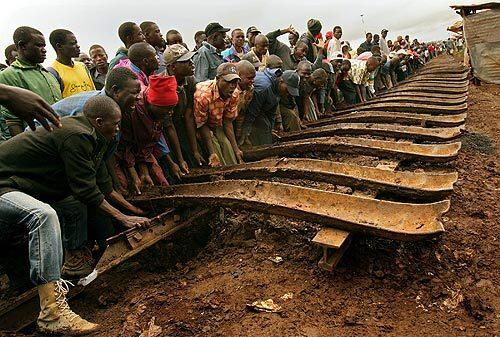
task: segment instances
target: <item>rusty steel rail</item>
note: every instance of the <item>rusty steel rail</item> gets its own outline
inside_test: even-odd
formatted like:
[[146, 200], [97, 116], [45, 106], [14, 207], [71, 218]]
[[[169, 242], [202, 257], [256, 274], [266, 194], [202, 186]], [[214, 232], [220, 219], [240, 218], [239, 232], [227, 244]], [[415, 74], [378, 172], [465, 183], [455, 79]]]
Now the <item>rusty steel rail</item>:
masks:
[[377, 94], [376, 98], [389, 97], [398, 97], [398, 95], [406, 96], [419, 97], [419, 98], [424, 97], [443, 99], [462, 99], [467, 100], [468, 96], [467, 92], [459, 93], [424, 93], [419, 90], [404, 90], [406, 91], [394, 92], [384, 92]]
[[416, 113], [439, 114], [459, 114], [465, 112], [467, 109], [467, 103], [451, 105], [432, 104], [418, 103], [397, 102], [379, 103], [374, 102], [372, 103], [368, 102], [362, 105], [341, 110], [339, 112], [345, 113], [349, 112], [369, 110], [384, 111], [388, 111], [407, 112]]
[[413, 84], [409, 84], [401, 87], [396, 86], [384, 92], [384, 94], [398, 93], [411, 92], [418, 91], [423, 93], [423, 94], [427, 93], [450, 94], [463, 94], [468, 92], [468, 86], [466, 85], [458, 87], [437, 86], [423, 85]]
[[422, 95], [423, 96], [410, 95], [403, 92], [394, 95], [390, 95], [379, 97], [378, 96], [363, 103], [351, 105], [351, 107], [363, 106], [371, 104], [376, 104], [399, 103], [401, 102], [415, 104], [413, 103], [424, 104], [428, 104], [448, 106], [455, 106], [466, 102], [467, 98], [466, 96], [458, 97], [434, 97]]
[[452, 127], [464, 124], [467, 114], [465, 113], [454, 115], [441, 115], [415, 114], [400, 112], [372, 111], [365, 111], [361, 112], [354, 112], [346, 114], [336, 115], [329, 117], [326, 116], [315, 121], [305, 122], [304, 124], [309, 128], [317, 127], [334, 124], [345, 123], [384, 123], [388, 124], [393, 123], [407, 125], [415, 125], [431, 127]]
[[272, 157], [298, 156], [316, 152], [357, 154], [371, 156], [390, 158], [395, 158], [405, 160], [414, 160], [428, 162], [447, 162], [455, 159], [461, 146], [460, 142], [449, 143], [445, 144], [416, 144], [392, 141], [359, 138], [343, 137], [323, 137], [304, 140], [294, 141], [279, 143], [277, 145], [253, 147], [244, 151], [244, 158], [248, 161], [254, 161]]
[[173, 205], [193, 205], [233, 207], [246, 209], [285, 216], [318, 223], [344, 230], [398, 240], [415, 240], [437, 236], [445, 231], [439, 219], [449, 208], [450, 202], [447, 200], [434, 203], [416, 204], [393, 202], [302, 187], [287, 184], [248, 180], [228, 180], [205, 183], [178, 185], [170, 187], [159, 187], [153, 196], [147, 194], [137, 197], [134, 202], [143, 207], [153, 204], [157, 207], [169, 207]]
[[189, 174], [182, 178], [184, 183], [195, 183], [211, 181], [222, 179], [269, 179], [277, 177], [296, 179], [303, 179], [359, 188], [365, 188], [374, 189], [418, 200], [434, 201], [444, 199], [453, 192], [453, 186], [458, 176], [456, 172], [450, 173], [421, 173], [389, 170], [380, 168], [363, 166], [353, 164], [334, 162], [326, 160], [281, 158], [216, 168], [195, 169]]
[[289, 141], [313, 138], [350, 135], [367, 135], [385, 137], [389, 137], [399, 139], [411, 139], [421, 141], [444, 142], [456, 139], [461, 136], [461, 130], [457, 127], [435, 128], [428, 128], [417, 126], [412, 126], [388, 124], [358, 123], [340, 123], [297, 131], [280, 134], [279, 141]]

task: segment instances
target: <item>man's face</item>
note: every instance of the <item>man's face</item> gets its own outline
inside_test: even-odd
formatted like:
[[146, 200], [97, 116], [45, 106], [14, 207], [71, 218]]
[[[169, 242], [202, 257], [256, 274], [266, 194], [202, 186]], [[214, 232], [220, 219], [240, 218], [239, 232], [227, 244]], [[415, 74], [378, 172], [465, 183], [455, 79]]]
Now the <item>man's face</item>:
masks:
[[225, 38], [226, 34], [223, 32], [215, 32], [213, 36], [213, 46], [220, 50], [221, 50], [224, 48], [225, 44]]
[[145, 59], [144, 60], [144, 73], [149, 76], [150, 75], [154, 73], [159, 67], [159, 63], [158, 58], [154, 49], [155, 48], [149, 47], [150, 48], [148, 53]]
[[147, 109], [148, 111], [155, 120], [162, 120], [168, 116], [172, 116], [173, 112], [174, 106], [160, 106], [154, 105], [147, 103]]
[[163, 44], [163, 40], [162, 35], [160, 29], [157, 24], [152, 24], [148, 29], [146, 33], [145, 34], [145, 38], [148, 43], [155, 47], [161, 47]]
[[95, 48], [90, 51], [90, 57], [95, 65], [98, 67], [105, 67], [107, 64], [108, 57], [104, 50], [101, 48]]
[[243, 31], [239, 30], [233, 33], [232, 42], [235, 47], [242, 48], [244, 44], [245, 40]]
[[94, 65], [91, 59], [88, 55], [84, 53], [80, 53], [79, 58], [78, 56], [79, 61], [84, 63], [87, 68], [87, 69], [91, 69]]
[[372, 34], [367, 34], [366, 39], [367, 42], [371, 42], [373, 37]]
[[46, 46], [44, 37], [40, 34], [32, 34], [28, 42], [24, 42], [20, 45], [19, 56], [26, 60], [32, 64], [43, 63], [46, 58]]
[[301, 60], [307, 53], [308, 49], [307, 45], [302, 45], [304, 46], [298, 47], [296, 46], [294, 49], [294, 55], [297, 60]]
[[196, 40], [197, 47], [198, 45], [199, 47], [202, 43], [202, 42], [207, 40], [207, 38], [206, 34], [202, 33], [204, 34], [200, 34]]
[[226, 99], [232, 96], [234, 92], [238, 85], [239, 80], [235, 79], [231, 81], [227, 81], [222, 78], [224, 77], [221, 77], [217, 79], [217, 84], [219, 92], [219, 94], [222, 98]]
[[344, 72], [345, 73], [349, 71], [351, 67], [351, 64], [346, 62], [342, 62], [340, 68], [341, 72]]
[[247, 38], [250, 46], [254, 46], [255, 42], [255, 38], [258, 34], [259, 36], [259, 32], [250, 32], [249, 34], [248, 32]]
[[298, 73], [301, 79], [307, 79], [311, 76], [312, 72], [312, 70], [311, 66], [303, 66], [297, 69], [297, 73]]
[[255, 44], [255, 51], [260, 55], [264, 55], [267, 53], [269, 45], [269, 43], [267, 39], [262, 39], [259, 43]]
[[113, 140], [116, 136], [120, 130], [121, 114], [120, 109], [116, 108], [113, 113], [110, 114], [104, 118], [98, 118], [94, 121], [96, 121], [96, 127], [103, 136], [109, 141]]
[[298, 40], [298, 36], [295, 34], [289, 33], [288, 38], [289, 42], [291, 46], [295, 46]]
[[181, 77], [185, 77], [192, 76], [194, 73], [194, 62], [191, 60], [186, 60], [188, 61], [176, 62], [174, 64], [174, 75], [180, 76]]
[[340, 28], [336, 28], [333, 33], [333, 34], [336, 39], [340, 39], [342, 36], [342, 29]]
[[381, 36], [385, 39], [387, 36], [387, 31], [382, 31]]
[[254, 83], [255, 78], [256, 74], [255, 70], [244, 70], [239, 73], [239, 75], [241, 79], [239, 83], [239, 86], [241, 90], [247, 90], [251, 89]]
[[18, 54], [17, 50], [12, 50], [8, 56], [8, 58], [6, 60], [7, 65], [11, 65], [16, 59], [18, 55]]
[[374, 44], [375, 43], [378, 43], [380, 38], [378, 35], [375, 35], [373, 39]]
[[318, 89], [324, 87], [326, 83], [326, 77], [320, 76], [311, 76], [309, 79], [309, 83], [316, 89]]
[[68, 34], [63, 44], [60, 45], [60, 50], [61, 54], [70, 57], [79, 57], [80, 53], [80, 48], [77, 41], [76, 37], [72, 34]]
[[278, 92], [281, 97], [286, 98], [287, 98], [289, 94], [288, 91], [287, 86], [285, 82], [282, 78], [279, 79], [278, 88]]
[[113, 89], [112, 97], [119, 106], [122, 113], [128, 113], [132, 112], [135, 108], [136, 103], [138, 103], [140, 99], [141, 86], [139, 80], [135, 79], [129, 79], [124, 85], [122, 89]]
[[133, 29], [132, 35], [129, 38], [129, 46], [135, 43], [141, 42], [145, 42], [146, 40], [144, 35], [140, 27], [136, 25], [135, 25]]
[[177, 33], [173, 34], [168, 35], [167, 40], [167, 45], [179, 44], [183, 44], [183, 40], [181, 35]]
[[343, 60], [334, 60], [332, 61], [331, 62], [331, 63], [334, 69], [334, 71], [337, 71], [341, 69], [342, 61]]

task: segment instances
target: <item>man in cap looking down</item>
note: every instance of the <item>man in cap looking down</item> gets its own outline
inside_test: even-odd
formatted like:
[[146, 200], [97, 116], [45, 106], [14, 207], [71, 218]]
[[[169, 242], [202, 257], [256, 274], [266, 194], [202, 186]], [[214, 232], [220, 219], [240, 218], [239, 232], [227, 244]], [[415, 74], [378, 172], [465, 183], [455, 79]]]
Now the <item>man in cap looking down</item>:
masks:
[[208, 164], [211, 166], [230, 165], [243, 163], [243, 154], [236, 142], [233, 127], [233, 120], [236, 119], [239, 99], [239, 94], [236, 90], [240, 79], [235, 65], [230, 63], [223, 63], [217, 69], [215, 80], [210, 80], [203, 82], [197, 84], [194, 96], [194, 115], [198, 131], [204, 146], [208, 153]]

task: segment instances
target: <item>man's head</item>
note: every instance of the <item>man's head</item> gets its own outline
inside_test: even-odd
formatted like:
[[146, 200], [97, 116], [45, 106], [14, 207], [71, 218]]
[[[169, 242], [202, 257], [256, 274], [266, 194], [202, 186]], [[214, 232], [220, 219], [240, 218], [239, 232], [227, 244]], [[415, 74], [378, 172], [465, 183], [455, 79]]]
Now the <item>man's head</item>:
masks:
[[231, 97], [236, 89], [240, 80], [240, 78], [238, 74], [237, 69], [235, 65], [231, 63], [223, 63], [218, 66], [216, 78], [219, 94], [223, 99], [227, 99]]
[[300, 77], [297, 72], [292, 70], [284, 71], [281, 77], [281, 81], [279, 87], [279, 92], [281, 97], [287, 97], [288, 95], [295, 96], [293, 97], [299, 96]]
[[366, 32], [366, 42], [371, 43], [373, 37], [372, 33], [368, 32], [367, 34]]
[[176, 79], [174, 76], [154, 75], [150, 77], [150, 83], [148, 88], [145, 93], [146, 103], [146, 107], [148, 111], [155, 120], [162, 120], [166, 117], [172, 115], [174, 107], [178, 104], [177, 85]]
[[156, 51], [149, 43], [145, 42], [138, 42], [129, 47], [128, 56], [131, 62], [138, 67], [148, 76], [154, 73], [159, 67]]
[[380, 39], [380, 36], [378, 34], [374, 34], [373, 37], [373, 42], [374, 44], [378, 44]]
[[246, 53], [242, 58], [242, 60], [245, 60], [251, 63], [253, 67], [257, 70], [263, 65], [262, 63], [257, 56], [253, 53]]
[[400, 43], [402, 42], [403, 38], [402, 36], [397, 36], [397, 37], [396, 41]]
[[298, 41], [294, 48], [293, 53], [297, 61], [298, 60], [302, 60], [302, 58], [306, 55], [308, 51], [308, 47], [307, 44], [302, 41]]
[[253, 86], [256, 74], [256, 71], [254, 67], [249, 61], [245, 60], [240, 60], [236, 65], [237, 71], [240, 78], [239, 86], [241, 90], [248, 90], [252, 88]]
[[321, 31], [322, 27], [322, 25], [320, 21], [316, 19], [309, 19], [307, 23], [308, 31], [314, 36], [318, 35]]
[[376, 55], [381, 55], [381, 50], [379, 45], [373, 45], [371, 49], [371, 53], [375, 56]]
[[225, 28], [218, 23], [214, 22], [207, 25], [205, 29], [205, 33], [207, 37], [207, 42], [209, 43], [216, 48], [220, 50], [222, 50], [224, 47], [226, 33], [230, 30], [229, 28]]
[[179, 44], [183, 44], [183, 40], [182, 36], [177, 30], [173, 29], [170, 29], [166, 34], [166, 41], [167, 45]]
[[152, 45], [154, 47], [158, 48], [162, 48], [163, 46], [164, 41], [159, 27], [156, 23], [149, 21], [145, 21], [140, 24], [140, 28], [142, 31], [144, 35], [145, 39], [145, 41]]
[[297, 32], [290, 32], [288, 36], [288, 40], [291, 47], [297, 46], [296, 45], [299, 39], [299, 33]]
[[135, 109], [135, 105], [139, 100], [139, 95], [141, 91], [140, 83], [135, 73], [129, 69], [124, 67], [114, 67], [107, 75], [105, 85], [105, 91], [107, 96], [112, 98], [119, 106], [123, 114], [124, 113], [129, 113]]
[[194, 73], [194, 63], [192, 59], [195, 54], [195, 52], [190, 51], [180, 44], [176, 44], [167, 46], [163, 54], [164, 61], [170, 75], [173, 75], [179, 78], [184, 78], [188, 76], [192, 76]]
[[342, 36], [342, 28], [339, 26], [335, 26], [333, 29], [333, 35], [336, 39], [340, 40], [340, 39]]
[[106, 67], [107, 65], [108, 57], [103, 47], [99, 45], [92, 45], [89, 50], [89, 53], [90, 57], [95, 65], [99, 68]]
[[300, 61], [297, 66], [297, 70], [296, 70], [301, 79], [303, 80], [307, 79], [311, 76], [312, 72], [312, 65], [309, 61], [305, 60], [301, 61]]
[[309, 79], [309, 83], [316, 89], [319, 89], [325, 86], [326, 82], [327, 82], [328, 76], [327, 72], [324, 69], [320, 68], [313, 71]]
[[15, 44], [10, 44], [5, 50], [6, 65], [11, 65], [16, 59], [18, 55], [17, 48]]
[[346, 60], [343, 60], [340, 67], [340, 71], [344, 73], [348, 72], [351, 68], [351, 63], [348, 59], [344, 59]]
[[410, 40], [410, 39], [409, 35], [406, 35], [405, 38], [405, 40], [409, 42]]
[[14, 43], [16, 47], [18, 54], [18, 58], [27, 61], [32, 64], [43, 63], [46, 58], [45, 40], [43, 34], [39, 31], [33, 28], [24, 26], [18, 28], [14, 31], [13, 38]]
[[372, 56], [366, 61], [366, 65], [367, 71], [371, 72], [375, 70], [379, 65], [379, 60], [375, 57]]
[[207, 40], [207, 37], [204, 31], [197, 31], [194, 36], [195, 43], [198, 48], [201, 46], [202, 42]]
[[388, 30], [386, 29], [382, 29], [381, 34], [382, 38], [386, 39], [385, 38], [387, 37]]
[[264, 35], [260, 34], [255, 37], [254, 48], [255, 53], [259, 56], [265, 55], [267, 53], [269, 46], [269, 42], [268, 38]]
[[87, 68], [87, 69], [91, 69], [94, 65], [91, 59], [87, 54], [82, 52], [82, 53], [79, 54], [78, 58], [75, 59], [76, 61], [83, 62]]
[[141, 42], [145, 42], [145, 37], [140, 27], [136, 24], [132, 22], [126, 22], [121, 24], [118, 30], [118, 34], [120, 39], [124, 44], [127, 49], [135, 43]]
[[243, 30], [239, 28], [235, 29], [234, 29], [231, 34], [231, 41], [233, 45], [237, 48], [241, 48], [244, 46], [245, 40], [245, 36]]
[[261, 31], [259, 30], [254, 26], [250, 26], [247, 30], [247, 34], [246, 35], [248, 42], [249, 46], [252, 47], [255, 45], [255, 37], [260, 34], [261, 34]]
[[282, 60], [279, 56], [275, 55], [270, 55], [267, 60], [267, 65], [265, 66], [269, 69], [282, 69], [283, 65], [283, 61]]
[[103, 95], [98, 95], [90, 98], [85, 104], [83, 108], [83, 114], [100, 134], [110, 141], [114, 139], [120, 130], [121, 114], [119, 105], [110, 97]]
[[50, 43], [56, 52], [57, 55], [60, 56], [74, 58], [79, 57], [80, 52], [80, 48], [78, 44], [77, 40], [75, 36], [71, 31], [63, 29], [57, 29], [52, 31], [49, 37]]
[[341, 57], [336, 57], [338, 58], [334, 58], [329, 62], [331, 63], [333, 68], [335, 72], [340, 70], [341, 68], [342, 63], [344, 59]]

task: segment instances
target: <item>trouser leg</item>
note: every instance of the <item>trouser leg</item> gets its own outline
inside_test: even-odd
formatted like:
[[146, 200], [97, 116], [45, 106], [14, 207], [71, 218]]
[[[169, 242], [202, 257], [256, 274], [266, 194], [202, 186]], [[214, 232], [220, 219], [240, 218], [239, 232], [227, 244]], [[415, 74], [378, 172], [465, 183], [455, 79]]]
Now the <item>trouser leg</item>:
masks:
[[73, 195], [62, 200], [51, 203], [52, 207], [56, 210], [61, 226], [63, 242], [63, 248], [71, 250], [80, 249], [88, 241], [88, 219], [87, 206], [74, 198]]
[[17, 191], [13, 191], [3, 194], [0, 198], [0, 230], [3, 236], [13, 235], [17, 232], [22, 231], [27, 231], [28, 235], [28, 246], [30, 266], [30, 279], [37, 285], [59, 280], [63, 261], [63, 254], [61, 233], [60, 226], [56, 211], [49, 205], [38, 200], [22, 192]]
[[217, 139], [216, 143], [218, 144], [222, 156], [224, 161], [224, 165], [233, 165], [237, 164], [237, 159], [231, 144], [224, 131], [223, 127], [216, 127], [213, 132], [216, 139]]

